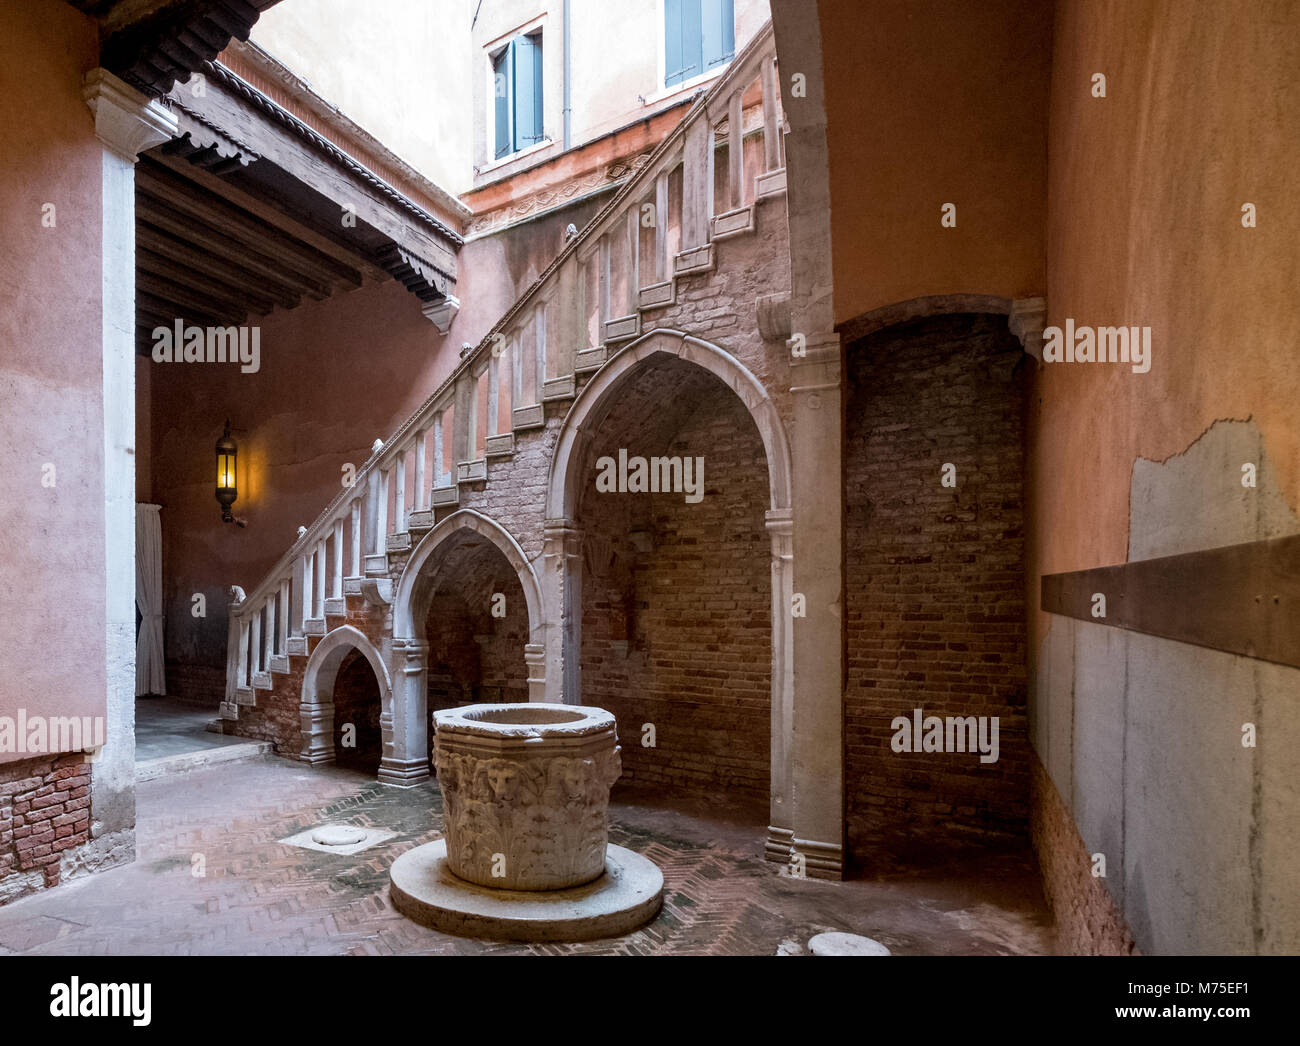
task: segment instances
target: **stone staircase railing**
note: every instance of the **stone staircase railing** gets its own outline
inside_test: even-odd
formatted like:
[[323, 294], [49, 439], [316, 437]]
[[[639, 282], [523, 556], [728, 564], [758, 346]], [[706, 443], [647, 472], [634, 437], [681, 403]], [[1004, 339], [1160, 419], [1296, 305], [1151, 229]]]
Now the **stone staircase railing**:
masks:
[[[459, 505], [460, 485], [486, 481], [488, 461], [514, 454], [516, 434], [544, 427], [544, 404], [574, 398], [578, 375], [599, 369], [617, 347], [641, 335], [643, 312], [675, 303], [678, 278], [713, 270], [715, 242], [754, 231], [756, 200], [785, 193], [785, 175], [781, 110], [772, 27], [769, 23], [740, 54], [588, 226], [576, 235], [436, 391], [385, 441], [377, 441], [351, 487], [341, 491], [254, 589], [230, 607], [225, 718], [236, 718], [240, 705], [255, 705], [256, 691], [272, 689], [272, 674], [289, 672], [289, 657], [309, 654], [309, 637], [325, 635], [327, 616], [344, 615], [347, 595], [389, 595], [389, 552], [407, 551], [434, 523], [435, 510]], [[736, 148], [736, 127], [752, 146]]]

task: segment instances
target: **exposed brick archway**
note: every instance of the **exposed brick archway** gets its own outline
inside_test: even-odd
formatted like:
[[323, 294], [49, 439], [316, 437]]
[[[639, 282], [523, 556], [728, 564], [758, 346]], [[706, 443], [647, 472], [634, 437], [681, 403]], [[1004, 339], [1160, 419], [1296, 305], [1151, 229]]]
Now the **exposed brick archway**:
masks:
[[[1024, 470], [1025, 355], [996, 299], [993, 312], [956, 311], [981, 301], [956, 297], [901, 304], [862, 319], [867, 335], [850, 341], [846, 350], [846, 413], [844, 450], [846, 691], [845, 700], [846, 811], [850, 850], [858, 861], [878, 852], [908, 852], [919, 842], [1024, 834], [1028, 796], [1026, 708]], [[934, 752], [892, 747], [895, 716], [911, 717], [918, 707], [925, 716], [972, 718], [999, 725], [997, 759], [987, 763], [971, 752]], [[880, 325], [891, 316], [904, 321]]]
[[626, 389], [646, 369], [670, 363], [699, 369], [720, 395], [739, 408], [741, 418], [751, 425], [764, 462], [758, 466], [762, 526], [767, 532], [769, 550], [764, 567], [770, 655], [766, 684], [769, 703], [769, 831], [766, 850], [775, 860], [788, 860], [791, 838], [790, 737], [793, 691], [790, 614], [792, 557], [790, 553], [791, 481], [790, 451], [783, 422], [766, 388], [748, 369], [722, 348], [676, 330], [656, 330], [634, 341], [611, 358], [581, 390], [561, 426], [551, 462], [547, 496], [545, 594], [547, 602], [547, 679], [549, 700], [584, 703], [581, 676], [584, 559], [587, 555], [581, 508], [597, 434]]
[[410, 784], [428, 777], [429, 709], [429, 646], [424, 629], [445, 569], [456, 566], [455, 550], [469, 544], [491, 547], [515, 573], [527, 613], [527, 638], [523, 653], [527, 669], [526, 683], [530, 700], [543, 700], [546, 682], [542, 638], [545, 632], [541, 590], [533, 564], [529, 562], [518, 541], [501, 524], [479, 512], [464, 508], [443, 519], [420, 540], [405, 565], [392, 600], [393, 672], [401, 681], [394, 695], [393, 754], [380, 778], [392, 784]]
[[790, 508], [790, 455], [782, 421], [765, 387], [752, 373], [724, 349], [680, 331], [660, 329], [636, 339], [610, 359], [581, 391], [564, 421], [551, 462], [547, 499], [547, 520], [573, 519], [583, 480], [576, 466], [590, 443], [592, 429], [602, 420], [611, 403], [610, 394], [640, 365], [663, 353], [702, 367], [726, 384], [746, 407], [762, 439], [767, 461], [770, 509], [778, 511]]
[[333, 762], [336, 754], [334, 737], [335, 687], [346, 659], [358, 652], [369, 665], [379, 689], [380, 714], [384, 756], [391, 754], [391, 730], [387, 728], [393, 714], [393, 693], [390, 675], [379, 652], [365, 634], [351, 625], [341, 625], [322, 638], [309, 657], [304, 673], [300, 708], [302, 745], [299, 756], [302, 761], [314, 764]]
[[462, 509], [444, 519], [420, 540], [405, 566], [395, 594], [393, 632], [395, 639], [417, 639], [427, 614], [446, 544], [469, 532], [493, 544], [502, 554], [518, 576], [527, 606], [531, 644], [541, 642], [543, 631], [543, 616], [541, 590], [533, 567], [516, 539], [501, 525], [487, 516], [469, 509]]

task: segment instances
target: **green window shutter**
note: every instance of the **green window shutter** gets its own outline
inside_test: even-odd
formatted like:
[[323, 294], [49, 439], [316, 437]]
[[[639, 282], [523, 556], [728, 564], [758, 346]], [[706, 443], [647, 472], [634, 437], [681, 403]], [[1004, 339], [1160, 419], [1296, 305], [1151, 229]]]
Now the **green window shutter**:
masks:
[[510, 124], [511, 98], [510, 67], [511, 48], [506, 47], [492, 60], [493, 70], [493, 91], [495, 118], [495, 158], [499, 159], [509, 154], [512, 150], [512, 138]]
[[734, 19], [733, 0], [702, 0], [702, 55], [704, 72], [710, 70], [731, 60], [734, 55]]
[[543, 68], [544, 70], [542, 43], [542, 36], [539, 32], [534, 38], [534, 120], [536, 141], [540, 141], [545, 137], [544, 122], [543, 91]]
[[542, 103], [542, 65], [541, 36], [519, 36], [510, 44], [514, 63], [513, 80], [514, 151], [529, 147], [540, 141], [543, 136]]
[[665, 86], [671, 86], [703, 73], [702, 53], [703, 49], [701, 11], [701, 0], [665, 0]]

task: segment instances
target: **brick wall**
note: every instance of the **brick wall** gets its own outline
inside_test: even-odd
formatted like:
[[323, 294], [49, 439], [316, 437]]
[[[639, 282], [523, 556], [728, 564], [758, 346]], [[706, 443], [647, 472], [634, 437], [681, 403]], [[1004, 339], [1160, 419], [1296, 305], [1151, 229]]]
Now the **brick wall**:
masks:
[[63, 861], [88, 841], [90, 814], [90, 766], [80, 753], [48, 756], [0, 764], [0, 904], [59, 883], [63, 873]]
[[[848, 834], [851, 853], [916, 829], [960, 835], [967, 831], [1024, 833], [1028, 798], [1023, 509], [1023, 373], [1021, 349], [1000, 317], [962, 315], [929, 318], [886, 329], [848, 346], [844, 463], [846, 635], [847, 648], [845, 758]], [[920, 707], [926, 715], [999, 716], [1000, 760], [988, 765], [969, 753], [894, 753], [891, 719]], [[956, 464], [956, 489], [940, 486], [942, 464]]]
[[[379, 686], [370, 663], [360, 652], [355, 650], [346, 656], [339, 667], [334, 687], [334, 736], [336, 763], [358, 769], [371, 774], [377, 774], [382, 756], [381, 705]], [[344, 747], [344, 730], [347, 725], [353, 726], [352, 746]]]
[[203, 705], [216, 710], [224, 698], [226, 680], [224, 662], [220, 667], [173, 660], [168, 660], [165, 665], [167, 696], [184, 701]]
[[1101, 879], [1093, 876], [1091, 858], [1071, 814], [1035, 753], [1031, 758], [1031, 802], [1030, 833], [1039, 861], [1045, 895], [1055, 916], [1058, 952], [1079, 955], [1133, 955], [1140, 954], [1123, 917]]
[[[581, 668], [583, 702], [606, 708], [617, 715], [626, 784], [656, 786], [664, 796], [682, 792], [767, 796], [770, 770], [770, 545], [763, 522], [767, 499], [767, 471], [761, 439], [742, 403], [721, 382], [694, 366], [675, 361], [652, 365], [626, 381], [609, 416], [597, 431], [584, 466], [587, 486], [578, 519], [585, 532]], [[697, 504], [687, 504], [682, 493], [597, 493], [595, 460], [624, 446], [631, 455], [703, 456], [705, 497]], [[656, 748], [642, 746], [642, 724], [655, 724]]]
[[[528, 700], [527, 671], [523, 649], [528, 640], [528, 611], [522, 588], [515, 571], [497, 547], [482, 537], [462, 537], [438, 558], [438, 588], [433, 598], [425, 624], [425, 640], [429, 643], [429, 711], [467, 702], [520, 702]], [[503, 617], [493, 616], [494, 596], [504, 596]]]

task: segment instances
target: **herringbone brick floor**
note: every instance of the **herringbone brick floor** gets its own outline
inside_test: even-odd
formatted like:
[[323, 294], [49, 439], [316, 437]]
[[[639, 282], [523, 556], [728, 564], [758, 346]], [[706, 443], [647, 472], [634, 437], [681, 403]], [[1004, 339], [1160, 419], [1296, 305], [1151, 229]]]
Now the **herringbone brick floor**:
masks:
[[[976, 855], [937, 871], [895, 870], [886, 878], [835, 883], [792, 878], [759, 859], [763, 816], [712, 803], [706, 808], [654, 806], [634, 795], [611, 804], [611, 841], [642, 853], [660, 865], [666, 881], [663, 911], [649, 926], [622, 938], [579, 944], [520, 945], [460, 939], [418, 926], [394, 911], [388, 897], [388, 868], [402, 851], [439, 837], [441, 800], [435, 784], [408, 790], [385, 787], [356, 772], [270, 760], [225, 765], [145, 783], [138, 788], [138, 861], [0, 908], [0, 954], [747, 954], [799, 954], [813, 933], [843, 929], [877, 938], [898, 954], [1037, 954], [1052, 950], [1052, 932], [1031, 858], [1022, 852]], [[393, 838], [351, 857], [283, 845], [277, 841], [324, 822], [392, 829]]]

